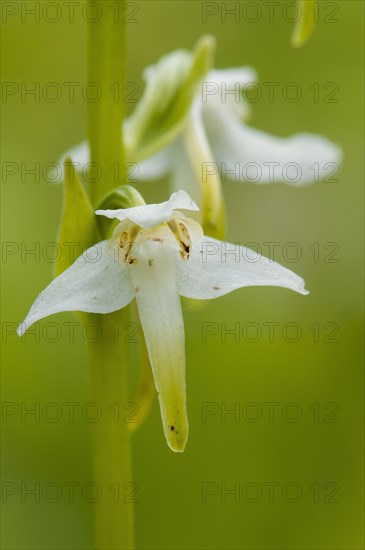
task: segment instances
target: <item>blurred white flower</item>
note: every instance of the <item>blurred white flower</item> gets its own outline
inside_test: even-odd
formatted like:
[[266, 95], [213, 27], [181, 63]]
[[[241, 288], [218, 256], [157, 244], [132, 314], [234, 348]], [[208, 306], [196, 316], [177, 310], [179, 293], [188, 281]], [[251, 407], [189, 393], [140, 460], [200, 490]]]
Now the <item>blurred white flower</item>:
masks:
[[[226, 178], [237, 182], [266, 183], [283, 182], [298, 186], [316, 182], [331, 174], [340, 164], [342, 155], [340, 147], [320, 135], [305, 133], [299, 133], [286, 138], [273, 136], [251, 127], [246, 123], [250, 110], [250, 104], [242, 99], [242, 90], [254, 84], [257, 80], [255, 71], [248, 67], [210, 71], [198, 92], [178, 137], [171, 143], [156, 154], [139, 162], [135, 177], [142, 180], [155, 179], [171, 173], [173, 189], [185, 188], [189, 184], [189, 190], [195, 197], [197, 192], [206, 181], [212, 178], [219, 178], [219, 172]], [[70, 156], [80, 170], [90, 162], [88, 142], [83, 142], [68, 151], [62, 158]], [[153, 67], [149, 67], [144, 73], [147, 80], [153, 78]], [[128, 118], [125, 122], [125, 140], [128, 141]]]
[[316, 182], [331, 174], [338, 169], [341, 158], [341, 148], [322, 136], [308, 133], [298, 133], [286, 138], [273, 136], [248, 125], [247, 120], [250, 113], [250, 104], [242, 99], [242, 91], [256, 85], [256, 71], [248, 67], [210, 71], [196, 96], [179, 137], [167, 147], [157, 154], [140, 162], [137, 178], [144, 180], [159, 178], [168, 173], [171, 174], [173, 188], [185, 188], [189, 181], [189, 190], [195, 198], [198, 189], [212, 186], [212, 179], [218, 179], [263, 184], [282, 182], [298, 186]]

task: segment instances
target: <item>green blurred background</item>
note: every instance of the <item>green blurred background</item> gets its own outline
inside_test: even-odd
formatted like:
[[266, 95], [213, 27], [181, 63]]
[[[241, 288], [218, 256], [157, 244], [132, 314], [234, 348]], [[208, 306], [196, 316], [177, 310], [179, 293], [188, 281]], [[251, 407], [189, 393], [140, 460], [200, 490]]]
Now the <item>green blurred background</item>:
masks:
[[[191, 48], [201, 33], [212, 32], [218, 39], [216, 67], [250, 65], [256, 68], [261, 82], [280, 82], [274, 104], [266, 94], [253, 107], [252, 125], [281, 136], [300, 131], [320, 132], [343, 146], [344, 160], [338, 183], [323, 183], [299, 189], [283, 185], [261, 186], [227, 183], [224, 187], [229, 217], [228, 241], [244, 243], [261, 243], [280, 242], [274, 258], [303, 276], [311, 293], [307, 298], [275, 287], [243, 289], [199, 308], [186, 304], [187, 376], [190, 437], [184, 455], [173, 455], [164, 441], [157, 401], [149, 418], [133, 437], [134, 480], [139, 486], [136, 520], [137, 549], [355, 550], [363, 548], [363, 460], [362, 279], [363, 251], [362, 213], [363, 195], [363, 3], [359, 1], [320, 2], [320, 21], [310, 42], [298, 51], [289, 45], [293, 25], [283, 18], [281, 8], [289, 2], [281, 2], [273, 22], [269, 21], [267, 3], [257, 2], [263, 14], [259, 22], [248, 22], [253, 15], [223, 22], [218, 13], [203, 24], [201, 1], [138, 1], [137, 23], [128, 23], [128, 80], [142, 87], [141, 70], [165, 53], [179, 47]], [[70, 343], [65, 330], [59, 342], [39, 341], [30, 335], [24, 343], [11, 333], [13, 324], [21, 321], [38, 292], [49, 283], [53, 267], [49, 261], [15, 253], [2, 261], [3, 400], [15, 406], [89, 401], [85, 343], [79, 335]], [[61, 420], [54, 423], [28, 416], [24, 423], [18, 413], [2, 419], [3, 482], [26, 483], [25, 487], [74, 481], [82, 485], [91, 481], [90, 424], [77, 415], [74, 423], [68, 422], [64, 406]], [[67, 11], [57, 24], [28, 17], [24, 24], [16, 14], [2, 25], [3, 81], [19, 83], [86, 82], [86, 28], [77, 6], [73, 24], [68, 22]], [[26, 163], [27, 167], [56, 160], [60, 153], [86, 136], [86, 104], [79, 92], [71, 104], [65, 94], [57, 103], [12, 95], [3, 104], [2, 162]], [[92, 547], [92, 505], [81, 498], [79, 489], [72, 504], [65, 496], [55, 504], [42, 497], [39, 503], [20, 490], [3, 504], [2, 549], [84, 550]], [[31, 248], [55, 240], [61, 209], [61, 188], [29, 176], [23, 182], [18, 174], [2, 181], [2, 240]], [[249, 322], [262, 329], [262, 338], [252, 343], [254, 328], [236, 342], [232, 335], [222, 342], [222, 322], [230, 329], [237, 323], [245, 331]], [[165, 200], [168, 193], [166, 182], [138, 185], [147, 200]], [[280, 91], [291, 80], [303, 89], [302, 99], [294, 104], [283, 100]], [[301, 326], [300, 341], [291, 344], [281, 334], [287, 322]], [[296, 263], [290, 263], [282, 251], [289, 242], [299, 243], [303, 255]], [[323, 102], [328, 81], [338, 84], [337, 103]], [[202, 326], [214, 322], [219, 332], [202, 342]], [[64, 324], [76, 318], [64, 313], [40, 323], [40, 332], [49, 320]], [[238, 407], [242, 413], [239, 420], [230, 414], [223, 423], [221, 409]], [[238, 502], [229, 493], [224, 503], [224, 487], [242, 489]], [[269, 341], [267, 322], [279, 322], [273, 343]], [[321, 89], [320, 102], [314, 102], [310, 88], [317, 81]], [[203, 418], [205, 403], [216, 403], [217, 413]], [[328, 262], [329, 241], [338, 247], [333, 262]], [[337, 324], [336, 342], [324, 341]], [[274, 498], [269, 499], [269, 481], [277, 484]], [[270, 422], [268, 401], [278, 403]], [[215, 494], [202, 498], [207, 481]], [[263, 416], [254, 423], [246, 420], [260, 410]], [[295, 500], [293, 485], [283, 489], [290, 482], [303, 494]], [[298, 410], [302, 413], [298, 421], [288, 421]], [[318, 242], [319, 257], [314, 257], [313, 244]], [[319, 326], [318, 343], [313, 331]]]

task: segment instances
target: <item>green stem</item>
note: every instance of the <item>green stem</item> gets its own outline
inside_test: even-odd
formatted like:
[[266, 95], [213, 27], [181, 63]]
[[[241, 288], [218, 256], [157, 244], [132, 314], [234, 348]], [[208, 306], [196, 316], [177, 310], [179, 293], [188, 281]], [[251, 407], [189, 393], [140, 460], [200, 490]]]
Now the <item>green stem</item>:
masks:
[[[93, 400], [101, 406], [103, 414], [100, 421], [94, 423], [94, 462], [95, 480], [102, 488], [102, 496], [95, 505], [95, 547], [99, 550], [129, 550], [133, 548], [133, 503], [123, 501], [131, 479], [131, 460], [130, 441], [126, 423], [115, 417], [116, 411], [121, 411], [128, 402], [128, 360], [126, 347], [123, 343], [114, 341], [114, 334], [111, 327], [128, 312], [125, 310], [111, 314], [95, 316], [101, 331], [101, 338], [97, 343], [90, 345], [90, 375]], [[123, 101], [120, 96], [123, 90], [125, 58], [124, 0], [89, 1], [88, 8], [97, 21], [88, 23], [88, 80], [97, 84], [102, 96], [96, 102], [89, 102], [88, 118], [90, 151], [90, 159], [93, 166], [92, 182], [89, 189], [91, 201], [95, 204], [107, 193], [123, 182], [122, 178], [124, 170], [122, 124], [124, 114]], [[95, 13], [96, 3], [98, 8]]]
[[[123, 183], [124, 173], [122, 122], [124, 115], [123, 91], [125, 56], [125, 27], [124, 23], [125, 13], [124, 9], [125, 5], [124, 0], [99, 0], [97, 4], [99, 13], [95, 15], [96, 22], [90, 22], [88, 28], [88, 81], [96, 83], [101, 94], [97, 101], [88, 103], [89, 139], [91, 153], [92, 171], [90, 175], [90, 196], [94, 204], [111, 189]], [[95, 2], [91, 1], [89, 5], [90, 13], [95, 12]]]
[[114, 329], [116, 322], [120, 323], [122, 316], [126, 314], [120, 311], [113, 314], [93, 316], [101, 330], [102, 338], [89, 346], [91, 387], [92, 401], [98, 404], [102, 412], [100, 420], [93, 424], [94, 432], [94, 469], [95, 481], [101, 489], [101, 498], [95, 503], [95, 549], [100, 550], [129, 550], [133, 548], [133, 502], [125, 502], [125, 497], [129, 494], [132, 480], [130, 440], [128, 426], [123, 420], [123, 408], [128, 402], [128, 372], [127, 349], [126, 345], [116, 339]]

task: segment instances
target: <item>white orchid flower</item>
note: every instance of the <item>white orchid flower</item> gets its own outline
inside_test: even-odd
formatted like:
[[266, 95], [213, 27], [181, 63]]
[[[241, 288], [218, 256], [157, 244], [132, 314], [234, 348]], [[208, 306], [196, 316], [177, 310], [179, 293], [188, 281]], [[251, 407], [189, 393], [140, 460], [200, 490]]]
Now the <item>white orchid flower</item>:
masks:
[[243, 247], [204, 237], [201, 226], [195, 221], [185, 216], [180, 210], [199, 210], [185, 190], [173, 194], [167, 202], [116, 210], [98, 210], [96, 214], [119, 220], [111, 239], [103, 241], [91, 247], [49, 285], [35, 300], [25, 320], [17, 329], [20, 336], [35, 322], [50, 315], [64, 311], [80, 311], [106, 314], [126, 307], [135, 297], [137, 304], [159, 398], [164, 431], [168, 444], [173, 451], [183, 451], [188, 437], [188, 424], [186, 406], [184, 328], [180, 296], [204, 300], [219, 297], [239, 288], [249, 286], [278, 286], [290, 289], [302, 294], [307, 294], [303, 279], [284, 267]]

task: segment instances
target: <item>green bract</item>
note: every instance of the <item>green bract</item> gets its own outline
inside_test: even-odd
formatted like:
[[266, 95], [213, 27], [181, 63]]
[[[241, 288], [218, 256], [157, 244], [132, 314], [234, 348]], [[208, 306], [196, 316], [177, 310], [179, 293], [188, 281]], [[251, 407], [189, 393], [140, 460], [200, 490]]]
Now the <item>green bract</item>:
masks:
[[125, 138], [126, 156], [129, 160], [138, 161], [153, 154], [170, 143], [177, 135], [191, 106], [198, 86], [212, 66], [213, 51], [215, 44], [214, 38], [210, 36], [203, 36], [198, 42], [192, 52], [185, 50], [177, 50], [168, 55], [162, 57], [157, 64], [146, 72], [147, 82], [145, 91], [133, 114], [125, 122]]
[[93, 209], [81, 182], [70, 159], [66, 159], [64, 163], [64, 203], [58, 238], [58, 242], [61, 252], [58, 260], [55, 266], [55, 274], [58, 275], [70, 266], [77, 257], [88, 247], [100, 241], [100, 236]]
[[297, 22], [294, 29], [292, 36], [292, 45], [295, 47], [300, 47], [308, 41], [312, 34], [314, 30], [316, 15], [316, 0], [299, 0], [298, 5], [301, 10], [301, 17]]

